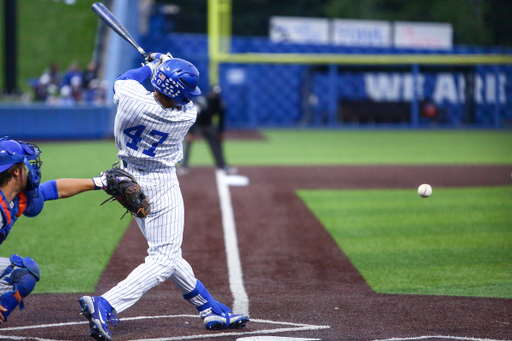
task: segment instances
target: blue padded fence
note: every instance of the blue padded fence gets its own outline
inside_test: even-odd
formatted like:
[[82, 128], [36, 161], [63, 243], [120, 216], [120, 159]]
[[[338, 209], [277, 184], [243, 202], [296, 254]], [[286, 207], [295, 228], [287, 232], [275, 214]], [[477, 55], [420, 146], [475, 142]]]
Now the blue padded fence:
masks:
[[[456, 127], [465, 125], [497, 128], [511, 125], [512, 119], [512, 66], [506, 65], [465, 67], [463, 71], [455, 70], [448, 65], [439, 67], [435, 70], [416, 65], [370, 67], [351, 71], [349, 66], [332, 66], [273, 64], [223, 64], [220, 68], [220, 82], [223, 89], [223, 98], [228, 108], [227, 127], [288, 127], [297, 125], [338, 127], [348, 124], [344, 119], [344, 110], [350, 103], [361, 102], [360, 108], [394, 107], [400, 111], [407, 107], [410, 112], [403, 124], [413, 127], [425, 127], [442, 125]], [[326, 45], [315, 45], [275, 43], [264, 37], [233, 37], [231, 52], [236, 53], [322, 53], [355, 54], [512, 54], [512, 49], [497, 47], [488, 48], [465, 46], [456, 46], [451, 50], [435, 50], [380, 48], [363, 48]], [[207, 36], [199, 34], [170, 34], [166, 36], [157, 36], [152, 33], [151, 37], [143, 37], [143, 45], [152, 51], [170, 51], [176, 57], [184, 58], [196, 64], [201, 73], [200, 87], [204, 90], [208, 88]], [[424, 105], [435, 105], [435, 116], [425, 115]], [[414, 91], [413, 82], [418, 82], [418, 89]], [[475, 100], [466, 100], [467, 96], [472, 96]]]
[[0, 106], [0, 136], [9, 136], [16, 139], [37, 140], [55, 140], [94, 139], [109, 138], [113, 136], [113, 120], [115, 112], [109, 107], [85, 107], [63, 108], [41, 105], [10, 105], [6, 106]]
[[[444, 126], [453, 127], [465, 126], [499, 128], [512, 126], [512, 65], [479, 65], [466, 69], [440, 68], [434, 69], [416, 65], [405, 65], [397, 67], [357, 67], [334, 65], [246, 64], [222, 64], [220, 68], [220, 84], [223, 89], [223, 98], [227, 107], [227, 128], [289, 127], [339, 127], [387, 122], [392, 122], [411, 128]], [[7, 135], [23, 139], [87, 139], [112, 137], [115, 106], [97, 107], [77, 106], [69, 109], [42, 105], [0, 105], [0, 136]], [[512, 49], [455, 46], [451, 51], [414, 50], [375, 48], [357, 48], [336, 46], [272, 43], [269, 39], [260, 37], [234, 37], [232, 41], [232, 52], [279, 53], [401, 54], [408, 53], [429, 54], [512, 54]], [[197, 66], [201, 74], [199, 86], [206, 93], [209, 85], [208, 73], [207, 36], [199, 34], [170, 34], [162, 37], [153, 32], [150, 36], [140, 38], [140, 44], [148, 51], [171, 52], [174, 56], [189, 60]], [[134, 68], [140, 66], [141, 57], [136, 52], [130, 65]], [[414, 83], [418, 84], [417, 91], [412, 87]], [[470, 95], [471, 101], [464, 100]]]

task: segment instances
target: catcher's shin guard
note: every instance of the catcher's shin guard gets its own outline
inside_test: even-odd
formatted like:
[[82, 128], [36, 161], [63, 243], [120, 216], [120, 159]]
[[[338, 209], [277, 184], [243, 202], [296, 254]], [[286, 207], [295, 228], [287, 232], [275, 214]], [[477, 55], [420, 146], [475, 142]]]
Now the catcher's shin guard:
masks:
[[2, 284], [12, 285], [13, 287], [12, 291], [7, 292], [0, 296], [0, 305], [1, 305], [8, 310], [2, 313], [5, 322], [7, 318], [18, 305], [20, 306], [20, 311], [24, 309], [23, 299], [31, 293], [40, 277], [39, 272], [39, 268], [36, 262], [29, 257], [23, 258], [17, 255], [12, 255], [10, 259], [12, 263], [0, 276]]
[[3, 312], [2, 313], [5, 322], [7, 322], [7, 318], [22, 301], [21, 297], [18, 292], [12, 293], [14, 292], [7, 292], [9, 293], [4, 293], [0, 298], [0, 305], [7, 309], [7, 311]]

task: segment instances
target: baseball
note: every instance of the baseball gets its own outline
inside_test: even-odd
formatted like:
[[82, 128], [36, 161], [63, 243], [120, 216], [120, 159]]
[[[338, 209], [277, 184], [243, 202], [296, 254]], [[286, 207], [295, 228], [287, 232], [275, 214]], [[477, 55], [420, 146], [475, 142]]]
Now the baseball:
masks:
[[432, 187], [428, 184], [423, 184], [418, 187], [418, 193], [421, 197], [425, 198], [429, 197], [432, 193]]

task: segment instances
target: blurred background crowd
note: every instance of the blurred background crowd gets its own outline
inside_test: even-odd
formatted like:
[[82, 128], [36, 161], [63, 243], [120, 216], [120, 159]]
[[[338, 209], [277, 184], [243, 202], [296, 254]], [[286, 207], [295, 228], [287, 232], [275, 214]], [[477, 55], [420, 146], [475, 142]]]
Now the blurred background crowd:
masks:
[[97, 105], [105, 105], [106, 101], [107, 81], [98, 78], [96, 64], [92, 62], [82, 69], [77, 61], [73, 61], [65, 71], [61, 70], [59, 63], [53, 62], [42, 74], [38, 79], [34, 79], [30, 81], [33, 92], [33, 101], [38, 102], [43, 102], [49, 105], [60, 106], [73, 106], [82, 104]]

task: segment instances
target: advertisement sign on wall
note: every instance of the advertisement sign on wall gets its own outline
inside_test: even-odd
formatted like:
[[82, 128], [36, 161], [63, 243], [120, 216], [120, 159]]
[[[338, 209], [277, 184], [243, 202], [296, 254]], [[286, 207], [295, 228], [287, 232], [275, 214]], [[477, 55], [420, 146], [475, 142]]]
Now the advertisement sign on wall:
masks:
[[453, 49], [453, 29], [451, 24], [445, 23], [401, 22], [378, 21], [370, 20], [338, 19], [331, 20], [322, 18], [288, 17], [275, 16], [270, 18], [270, 39], [274, 42], [285, 42], [303, 44], [313, 44], [336, 45], [366, 47], [383, 47], [437, 49]]
[[441, 23], [427, 23], [405, 22], [394, 22], [394, 45], [398, 48], [417, 48], [448, 49], [452, 49], [453, 45], [453, 29], [451, 24]]
[[280, 17], [276, 16], [270, 18], [270, 39], [274, 42], [285, 42], [303, 44], [330, 44], [329, 31], [329, 20], [321, 18]]
[[392, 45], [391, 30], [391, 26], [390, 22], [386, 21], [354, 20], [345, 20], [337, 19], [333, 21], [333, 44], [336, 45], [357, 46], [378, 47], [388, 47]]

